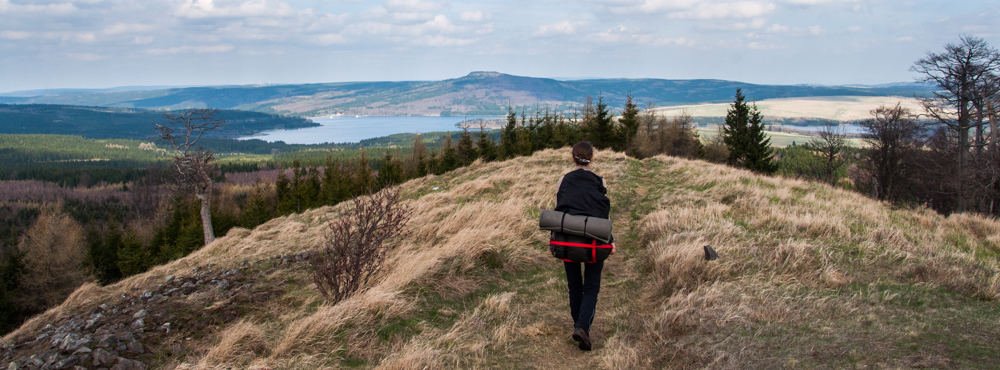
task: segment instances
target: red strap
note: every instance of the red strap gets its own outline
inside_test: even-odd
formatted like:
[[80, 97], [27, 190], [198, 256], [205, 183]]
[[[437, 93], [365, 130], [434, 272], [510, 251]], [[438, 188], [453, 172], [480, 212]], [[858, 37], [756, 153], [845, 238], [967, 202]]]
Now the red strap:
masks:
[[595, 244], [588, 244], [576, 243], [566, 242], [554, 241], [550, 241], [550, 244], [554, 245], [569, 246], [575, 247], [592, 248], [612, 248], [611, 244], [596, 245], [596, 241], [594, 242]]
[[[590, 248], [592, 251], [592, 261], [587, 263], [596, 263], [596, 248], [613, 248], [611, 244], [600, 245], [595, 244], [597, 240], [595, 238], [591, 244], [575, 243], [568, 242], [550, 241], [551, 246], [552, 245], [568, 246], [575, 247]], [[568, 262], [575, 262], [570, 260], [559, 258], [562, 260]]]
[[592, 262], [596, 262], [596, 239], [593, 240], [592, 255]]

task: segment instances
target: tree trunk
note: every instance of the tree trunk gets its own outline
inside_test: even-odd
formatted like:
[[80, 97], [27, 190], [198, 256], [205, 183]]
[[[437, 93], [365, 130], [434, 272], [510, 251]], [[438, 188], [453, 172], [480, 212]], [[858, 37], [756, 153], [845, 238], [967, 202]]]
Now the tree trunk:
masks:
[[210, 208], [211, 200], [211, 189], [210, 187], [201, 191], [200, 194], [196, 194], [196, 196], [201, 202], [201, 208], [200, 212], [203, 228], [205, 245], [210, 244], [215, 238], [211, 218]]

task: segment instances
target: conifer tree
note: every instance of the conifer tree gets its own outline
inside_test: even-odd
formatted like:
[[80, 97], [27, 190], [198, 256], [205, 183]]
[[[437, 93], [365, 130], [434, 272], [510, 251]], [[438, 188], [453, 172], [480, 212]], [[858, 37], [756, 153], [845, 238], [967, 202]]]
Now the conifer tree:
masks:
[[277, 215], [283, 215], [291, 213], [293, 209], [291, 201], [291, 189], [290, 182], [285, 174], [284, 169], [279, 166], [277, 178], [275, 184], [277, 207]]
[[603, 96], [600, 96], [594, 112], [592, 127], [590, 129], [590, 140], [595, 148], [600, 149], [610, 148], [614, 142], [614, 134], [613, 115], [608, 108], [607, 104], [603, 102]]
[[472, 163], [478, 156], [475, 149], [473, 139], [467, 128], [463, 127], [463, 131], [456, 148], [456, 158], [460, 166], [466, 166]]
[[626, 96], [627, 100], [621, 117], [619, 120], [620, 124], [619, 129], [617, 150], [624, 151], [626, 155], [631, 156], [635, 145], [634, 142], [639, 126], [639, 110], [634, 101], [634, 96], [630, 93]]
[[421, 136], [418, 132], [414, 137], [412, 148], [412, 154], [408, 165], [407, 172], [409, 177], [414, 178], [426, 176], [428, 172], [427, 161], [428, 152]]
[[442, 141], [441, 147], [440, 160], [436, 174], [444, 173], [452, 170], [458, 167], [458, 161], [452, 138], [450, 133], [446, 133], [446, 134]]
[[384, 154], [382, 161], [382, 165], [377, 177], [379, 189], [402, 183], [404, 179], [402, 166], [397, 158], [390, 152], [386, 151]]
[[495, 144], [489, 135], [489, 131], [485, 129], [482, 125], [478, 134], [478, 139], [476, 143], [477, 150], [479, 157], [485, 162], [495, 161], [497, 158], [497, 149]]
[[773, 150], [770, 146], [770, 140], [764, 133], [764, 128], [762, 116], [755, 104], [749, 106], [745, 101], [745, 97], [738, 87], [734, 102], [728, 111], [722, 131], [724, 142], [729, 150], [729, 165], [745, 168], [759, 173], [772, 174], [777, 171], [778, 166], [773, 159]]
[[517, 119], [516, 114], [512, 107], [508, 105], [508, 111], [506, 119], [506, 125], [503, 130], [501, 136], [501, 157], [504, 159], [512, 158], [518, 155], [517, 144]]
[[323, 203], [330, 205], [334, 205], [350, 198], [350, 180], [349, 171], [345, 169], [339, 159], [333, 159], [332, 155], [328, 155], [325, 162], [324, 177], [321, 185], [321, 189], [323, 196]]
[[351, 195], [355, 196], [370, 193], [374, 191], [375, 180], [369, 162], [366, 152], [363, 147], [360, 150], [360, 156], [356, 165], [355, 171], [353, 191]]

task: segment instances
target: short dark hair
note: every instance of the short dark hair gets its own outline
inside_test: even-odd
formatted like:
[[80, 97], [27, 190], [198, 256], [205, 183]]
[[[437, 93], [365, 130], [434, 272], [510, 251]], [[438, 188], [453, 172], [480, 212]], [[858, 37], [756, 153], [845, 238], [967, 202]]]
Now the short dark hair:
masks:
[[572, 153], [574, 162], [579, 165], [589, 165], [593, 157], [593, 147], [590, 142], [586, 141], [581, 141], [573, 146]]

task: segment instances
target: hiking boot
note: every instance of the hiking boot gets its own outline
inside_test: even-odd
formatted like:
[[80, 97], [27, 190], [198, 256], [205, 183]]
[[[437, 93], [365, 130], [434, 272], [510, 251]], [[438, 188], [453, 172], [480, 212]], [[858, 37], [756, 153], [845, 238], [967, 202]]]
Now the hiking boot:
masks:
[[592, 348], [591, 340], [587, 332], [581, 328], [575, 328], [572, 336], [574, 340], [580, 342], [578, 348], [585, 351], [590, 351]]

